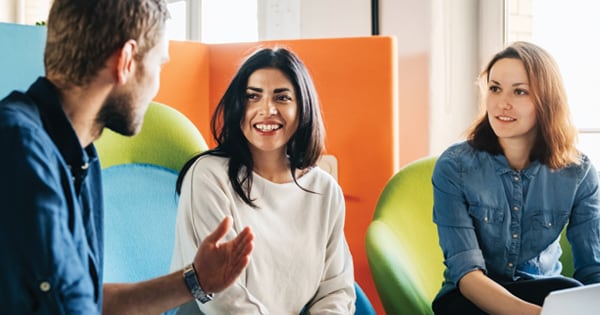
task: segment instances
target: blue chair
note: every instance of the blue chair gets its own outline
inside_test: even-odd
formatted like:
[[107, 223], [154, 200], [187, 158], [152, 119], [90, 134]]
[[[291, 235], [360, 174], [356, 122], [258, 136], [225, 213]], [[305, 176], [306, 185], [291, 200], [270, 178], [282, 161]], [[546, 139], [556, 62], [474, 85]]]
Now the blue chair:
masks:
[[102, 166], [105, 210], [105, 243], [104, 282], [136, 282], [163, 275], [169, 272], [175, 233], [175, 221], [177, 210], [177, 196], [175, 190], [175, 184], [179, 171], [185, 162], [194, 155], [208, 148], [201, 134], [189, 119], [171, 107], [157, 103], [150, 103], [141, 132], [133, 137], [125, 137], [105, 129], [103, 134], [95, 143]]
[[364, 292], [357, 283], [355, 283], [356, 297], [357, 297], [355, 305], [356, 309], [355, 310], [355, 315], [374, 315], [376, 314], [374, 309], [370, 301]]

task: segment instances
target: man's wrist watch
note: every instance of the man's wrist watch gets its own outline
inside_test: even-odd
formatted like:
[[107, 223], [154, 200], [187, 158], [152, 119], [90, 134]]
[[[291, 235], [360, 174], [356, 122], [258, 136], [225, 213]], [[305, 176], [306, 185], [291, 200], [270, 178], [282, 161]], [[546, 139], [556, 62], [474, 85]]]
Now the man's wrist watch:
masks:
[[201, 287], [196, 274], [193, 263], [183, 268], [183, 274], [184, 280], [192, 296], [196, 299], [203, 303], [210, 302], [213, 298], [213, 293], [206, 293]]

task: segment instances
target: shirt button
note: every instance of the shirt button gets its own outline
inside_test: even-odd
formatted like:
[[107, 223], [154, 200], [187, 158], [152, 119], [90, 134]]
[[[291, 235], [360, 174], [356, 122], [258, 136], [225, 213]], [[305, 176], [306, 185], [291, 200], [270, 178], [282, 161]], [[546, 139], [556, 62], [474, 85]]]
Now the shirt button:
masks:
[[552, 225], [552, 223], [550, 222], [546, 224], [548, 225], [546, 226], [551, 227]]
[[519, 181], [519, 177], [515, 176], [514, 179], [514, 181]]
[[51, 286], [49, 282], [45, 281], [40, 283], [39, 287], [42, 292], [48, 292], [51, 288]]
[[488, 222], [488, 217], [486, 217], [488, 216], [484, 217], [484, 222]]
[[508, 267], [512, 268], [513, 267], [513, 263], [511, 262], [509, 262], [508, 265]]
[[514, 206], [513, 209], [515, 211], [519, 211], [519, 207], [518, 206]]
[[511, 236], [515, 239], [517, 239], [518, 238], [518, 234], [514, 234]]

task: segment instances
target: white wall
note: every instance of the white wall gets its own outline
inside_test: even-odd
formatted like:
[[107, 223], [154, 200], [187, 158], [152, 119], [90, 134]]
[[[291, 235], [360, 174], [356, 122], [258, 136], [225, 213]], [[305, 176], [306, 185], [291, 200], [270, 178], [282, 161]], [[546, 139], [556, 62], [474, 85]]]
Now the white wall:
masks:
[[266, 40], [308, 38], [323, 38], [367, 36], [371, 36], [371, 26], [370, 1], [360, 0], [270, 0], [258, 0], [259, 24], [259, 40]]
[[397, 37], [398, 41], [398, 53], [402, 56], [429, 53], [430, 49], [431, 17], [431, 5], [429, 1], [415, 0], [380, 0], [380, 33], [383, 35], [392, 35]]
[[450, 144], [459, 140], [476, 116], [477, 112], [477, 90], [475, 83], [479, 71], [478, 66], [478, 0], [456, 0], [452, 1], [440, 0], [433, 0], [433, 30], [432, 34], [430, 107], [431, 113], [430, 117], [431, 121], [430, 126], [431, 133], [430, 152], [437, 155]]
[[16, 0], [0, 0], [0, 22], [3, 22], [12, 23], [16, 22]]
[[27, 24], [33, 25], [37, 22], [47, 20], [48, 13], [52, 0], [0, 0], [0, 22]]
[[301, 6], [300, 0], [257, 0], [258, 22], [258, 36], [259, 40], [269, 40], [286, 39], [301, 38], [300, 26]]
[[301, 38], [346, 37], [367, 36], [371, 36], [371, 1], [365, 0], [302, 0], [301, 8], [300, 27]]

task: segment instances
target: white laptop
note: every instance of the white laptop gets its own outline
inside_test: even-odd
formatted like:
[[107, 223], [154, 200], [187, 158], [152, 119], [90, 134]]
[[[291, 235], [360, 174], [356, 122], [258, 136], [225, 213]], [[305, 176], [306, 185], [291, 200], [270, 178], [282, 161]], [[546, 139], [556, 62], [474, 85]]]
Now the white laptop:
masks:
[[590, 285], [555, 291], [551, 292], [545, 299], [542, 310], [541, 315], [596, 315], [600, 314], [600, 284], [593, 284]]

